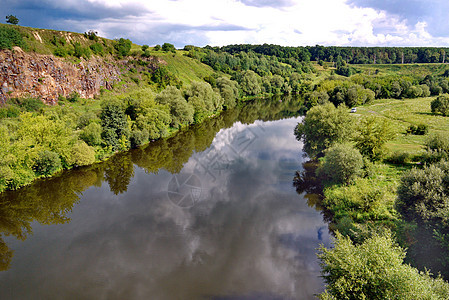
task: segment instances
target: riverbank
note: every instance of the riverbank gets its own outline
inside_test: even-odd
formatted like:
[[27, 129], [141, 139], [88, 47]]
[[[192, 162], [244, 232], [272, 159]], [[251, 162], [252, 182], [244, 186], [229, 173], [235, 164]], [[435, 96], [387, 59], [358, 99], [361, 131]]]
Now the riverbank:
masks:
[[[357, 113], [349, 114], [362, 132], [357, 134], [369, 134], [375, 140], [377, 130], [382, 131], [381, 127], [388, 123], [388, 130], [394, 130], [395, 137], [386, 142], [382, 159], [377, 158], [372, 163], [365, 156], [362, 169], [348, 182], [338, 184], [323, 166], [326, 162], [327, 150], [323, 159], [304, 165], [305, 171], [297, 174], [295, 181], [298, 192], [320, 193], [321, 197], [309, 196], [309, 205], [314, 205], [322, 210], [332, 232], [337, 233], [334, 250], [321, 248], [318, 254], [323, 263], [323, 275], [327, 276], [328, 291], [334, 296], [338, 294], [335, 281], [344, 282], [353, 289], [362, 288], [365, 295], [369, 295], [376, 282], [380, 282], [392, 274], [386, 275], [387, 271], [376, 271], [379, 266], [370, 263], [371, 255], [375, 256], [375, 251], [383, 251], [382, 258], [387, 257], [398, 249], [408, 249], [407, 254], [397, 258], [402, 266], [408, 263], [423, 272], [429, 271], [436, 275], [441, 273], [446, 280], [448, 275], [445, 263], [449, 254], [447, 244], [447, 227], [443, 217], [435, 217], [445, 210], [446, 189], [433, 171], [444, 172], [444, 163], [438, 164], [441, 159], [447, 157], [449, 118], [433, 113], [430, 104], [435, 97], [398, 100], [392, 99], [376, 100], [370, 104], [357, 107]], [[448, 290], [448, 284], [442, 281], [429, 283], [425, 276], [418, 280], [417, 270], [403, 270], [402, 276], [409, 281], [410, 288], [404, 288], [404, 296], [418, 285], [432, 286], [441, 285], [441, 291]], [[371, 279], [373, 286], [360, 285], [363, 280], [351, 281], [350, 276], [333, 273], [343, 267], [349, 274], [363, 278], [368, 275], [354, 263], [360, 259], [369, 268], [370, 272], [380, 272], [384, 278], [377, 277]], [[372, 243], [382, 243], [382, 250], [371, 249], [362, 257], [357, 257], [362, 249], [372, 248]], [[351, 151], [358, 152], [360, 138], [344, 139], [357, 148]], [[417, 136], [411, 129], [423, 124], [426, 131]], [[430, 288], [423, 295], [438, 295], [437, 291]], [[408, 213], [404, 214], [404, 201], [410, 201], [406, 206]], [[362, 128], [367, 124], [372, 124], [370, 130]], [[343, 168], [351, 168], [349, 159]], [[438, 297], [444, 298], [448, 295], [442, 292]], [[323, 299], [327, 299], [328, 294], [322, 294]], [[392, 263], [381, 268], [393, 267]], [[426, 203], [427, 195], [433, 195]], [[440, 144], [433, 146], [436, 140]], [[350, 251], [351, 258], [346, 258]], [[397, 269], [404, 268], [397, 264]]]

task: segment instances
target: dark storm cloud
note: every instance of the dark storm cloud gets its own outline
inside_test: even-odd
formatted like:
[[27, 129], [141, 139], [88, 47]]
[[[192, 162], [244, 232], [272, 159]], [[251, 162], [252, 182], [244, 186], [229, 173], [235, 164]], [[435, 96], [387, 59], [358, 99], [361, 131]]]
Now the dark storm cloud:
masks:
[[288, 7], [294, 5], [294, 1], [292, 0], [239, 0], [239, 1], [248, 6], [260, 7], [264, 7], [281, 8]]
[[97, 21], [105, 19], [114, 19], [130, 17], [137, 17], [151, 12], [137, 3], [131, 3], [117, 7], [108, 7], [101, 3], [91, 3], [87, 1], [63, 1], [49, 0], [45, 1], [35, 0], [28, 0], [20, 1], [6, 0], [1, 9], [7, 14], [12, 14], [18, 17], [21, 25], [35, 27], [46, 28], [50, 26], [54, 29], [60, 29], [68, 21]]
[[[447, 21], [447, 12], [449, 9], [449, 2], [444, 0], [432, 0], [428, 1], [416, 0], [397, 0], [393, 1], [389, 0], [349, 0], [347, 3], [359, 7], [369, 7], [378, 10], [382, 10], [388, 13], [396, 15], [407, 22], [407, 25], [411, 27], [415, 26], [419, 22], [426, 22], [428, 26], [427, 30], [431, 35], [439, 37], [442, 36], [447, 36], [449, 33], [449, 24]], [[383, 33], [385, 30], [381, 30]]]

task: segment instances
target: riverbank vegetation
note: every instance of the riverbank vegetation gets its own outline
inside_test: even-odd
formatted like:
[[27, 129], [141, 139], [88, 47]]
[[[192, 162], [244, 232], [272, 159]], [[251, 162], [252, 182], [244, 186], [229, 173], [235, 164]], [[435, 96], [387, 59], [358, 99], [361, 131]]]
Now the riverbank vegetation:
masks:
[[[447, 158], [449, 139], [447, 132], [449, 121], [443, 114], [435, 110], [435, 101], [443, 102], [447, 96], [436, 94], [435, 97], [373, 100], [358, 107], [356, 113], [350, 114], [344, 103], [330, 103], [328, 98], [320, 105], [313, 105], [295, 131], [296, 137], [304, 141], [304, 148], [317, 167], [310, 169], [310, 163], [305, 165], [306, 171], [297, 174], [295, 181], [298, 192], [321, 192], [321, 201], [309, 204], [319, 206], [330, 223], [330, 229], [336, 233], [335, 248], [329, 249], [321, 248], [319, 256], [322, 262], [323, 275], [328, 285], [325, 293], [321, 295], [321, 299], [340, 299], [343, 294], [365, 295], [369, 299], [384, 299], [388, 293], [394, 293], [398, 299], [421, 299], [446, 299], [449, 295], [449, 285], [441, 279], [432, 279], [440, 273], [446, 281], [449, 277], [447, 269], [449, 257], [447, 215]], [[322, 184], [318, 189], [307, 186], [311, 181]], [[396, 257], [394, 261], [387, 261], [392, 255]], [[376, 261], [383, 261], [377, 268]], [[354, 81], [360, 74], [349, 79]], [[420, 285], [420, 291], [413, 290]]]

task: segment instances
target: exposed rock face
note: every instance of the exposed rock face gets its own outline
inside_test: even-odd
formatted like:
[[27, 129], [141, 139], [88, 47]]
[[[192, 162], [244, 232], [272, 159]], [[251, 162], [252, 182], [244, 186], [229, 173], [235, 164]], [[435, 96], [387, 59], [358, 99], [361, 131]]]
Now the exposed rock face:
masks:
[[46, 104], [53, 104], [57, 103], [59, 95], [67, 96], [76, 91], [84, 98], [91, 98], [100, 92], [100, 88], [111, 89], [114, 82], [120, 81], [120, 66], [126, 65], [126, 61], [112, 63], [106, 59], [99, 57], [93, 57], [87, 61], [82, 59], [78, 64], [72, 63], [62, 58], [23, 52], [20, 48], [15, 47], [13, 51], [5, 50], [0, 51], [0, 102], [3, 103], [9, 98], [30, 96], [33, 97], [40, 97]]

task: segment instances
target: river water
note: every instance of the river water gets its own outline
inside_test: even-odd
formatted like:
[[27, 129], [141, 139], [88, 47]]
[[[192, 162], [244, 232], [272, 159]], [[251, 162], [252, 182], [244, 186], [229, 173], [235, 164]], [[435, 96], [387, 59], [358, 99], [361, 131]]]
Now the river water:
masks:
[[66, 172], [54, 178], [39, 181], [18, 191], [5, 193], [0, 196], [0, 228], [2, 236], [0, 244], [0, 299], [309, 299], [324, 289], [316, 254], [319, 244], [329, 245], [328, 229], [320, 212], [308, 204], [303, 194], [298, 194], [292, 184], [296, 170], [302, 170], [303, 157], [300, 144], [293, 135], [293, 130], [300, 119], [296, 100], [276, 100], [250, 104], [241, 109], [227, 112], [198, 126], [180, 132], [173, 138], [155, 142], [144, 148], [117, 155], [106, 162], [89, 167]]

